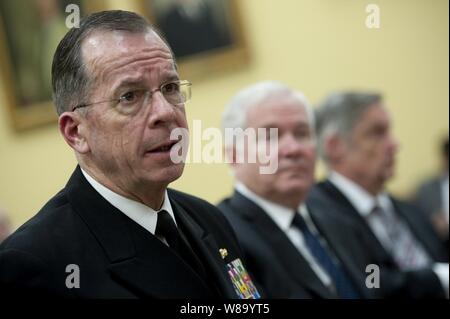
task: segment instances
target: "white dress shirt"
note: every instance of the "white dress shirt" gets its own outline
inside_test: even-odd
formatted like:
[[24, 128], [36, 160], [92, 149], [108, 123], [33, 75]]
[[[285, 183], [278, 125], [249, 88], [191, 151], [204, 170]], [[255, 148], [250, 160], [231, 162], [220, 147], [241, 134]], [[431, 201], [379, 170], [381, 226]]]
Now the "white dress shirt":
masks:
[[389, 196], [385, 193], [381, 193], [374, 197], [361, 187], [349, 179], [336, 172], [332, 172], [329, 176], [329, 180], [341, 191], [363, 218], [367, 222], [377, 238], [387, 251], [391, 251], [391, 241], [387, 233], [385, 228], [382, 224], [378, 223], [376, 219], [370, 219], [369, 216], [376, 205], [377, 205], [387, 214], [393, 214], [394, 208]]
[[[328, 179], [339, 189], [361, 215], [367, 222], [376, 237], [385, 248], [390, 252], [391, 243], [384, 227], [374, 219], [370, 219], [369, 216], [374, 206], [379, 204], [386, 214], [394, 214], [394, 206], [389, 196], [385, 193], [381, 193], [376, 196], [373, 196], [357, 184], [339, 173], [333, 171], [329, 175]], [[449, 290], [449, 263], [435, 263], [431, 266], [433, 270], [439, 278], [443, 287], [446, 292], [448, 298]]]
[[[173, 211], [168, 195], [166, 190], [163, 203], [160, 209], [157, 211], [139, 202], [129, 199], [112, 191], [98, 182], [82, 169], [81, 170], [84, 176], [92, 187], [107, 201], [113, 206], [130, 218], [132, 220], [154, 235], [158, 218], [157, 213], [160, 211], [164, 210], [168, 212], [176, 224]], [[164, 239], [163, 242], [167, 244]]]
[[[330, 277], [315, 259], [307, 247], [304, 241], [304, 238], [300, 230], [296, 227], [291, 225], [294, 217], [293, 210], [291, 209], [272, 202], [256, 194], [250, 190], [243, 184], [237, 181], [234, 188], [240, 193], [261, 207], [262, 209], [286, 235], [308, 263], [311, 268], [325, 286], [332, 290], [332, 282]], [[312, 221], [305, 204], [301, 204], [298, 210], [308, 225], [309, 229], [317, 234], [318, 233]]]

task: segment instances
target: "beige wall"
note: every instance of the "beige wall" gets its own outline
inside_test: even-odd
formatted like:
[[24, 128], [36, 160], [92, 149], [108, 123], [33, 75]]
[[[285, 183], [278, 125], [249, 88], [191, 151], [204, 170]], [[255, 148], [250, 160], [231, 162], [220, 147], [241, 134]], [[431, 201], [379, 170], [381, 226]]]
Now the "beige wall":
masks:
[[[303, 90], [313, 103], [319, 102], [329, 91], [344, 88], [360, 88], [375, 89], [384, 93], [388, 105], [395, 119], [395, 133], [403, 144], [398, 159], [398, 174], [389, 186], [394, 192], [407, 194], [421, 178], [437, 169], [436, 146], [437, 140], [448, 131], [449, 102], [448, 97], [448, 43], [448, 0], [385, 0], [371, 1], [349, 0], [241, 0], [240, 4], [252, 56], [251, 64], [239, 71], [195, 81], [193, 101], [187, 105], [190, 120], [203, 119], [203, 127], [219, 125], [222, 108], [234, 92], [243, 86], [265, 79], [281, 80], [298, 89]], [[0, 205], [10, 210], [14, 225], [19, 225], [33, 215], [47, 200], [64, 186], [76, 163], [72, 152], [59, 135], [55, 124], [20, 134], [15, 133], [11, 128], [2, 91], [0, 93]], [[222, 164], [189, 164], [183, 177], [172, 186], [216, 202], [231, 191], [232, 182], [226, 166]], [[365, 6], [372, 2], [378, 4], [381, 10], [381, 28], [377, 30], [365, 28]], [[110, 3], [121, 3], [116, 0]]]

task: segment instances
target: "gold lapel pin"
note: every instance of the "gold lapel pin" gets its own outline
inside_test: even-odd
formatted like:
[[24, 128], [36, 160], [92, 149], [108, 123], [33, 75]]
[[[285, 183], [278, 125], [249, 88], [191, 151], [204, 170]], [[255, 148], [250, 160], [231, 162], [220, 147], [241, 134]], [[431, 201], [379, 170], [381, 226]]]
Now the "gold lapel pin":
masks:
[[228, 256], [228, 252], [227, 249], [223, 248], [219, 249], [220, 254], [222, 258], [223, 259], [224, 259]]

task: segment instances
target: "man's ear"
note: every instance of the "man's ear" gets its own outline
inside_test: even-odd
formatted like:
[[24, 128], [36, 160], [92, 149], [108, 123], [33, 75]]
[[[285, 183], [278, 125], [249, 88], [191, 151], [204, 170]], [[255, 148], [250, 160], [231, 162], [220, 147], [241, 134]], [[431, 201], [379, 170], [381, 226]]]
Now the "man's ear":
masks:
[[85, 121], [79, 114], [72, 112], [66, 112], [61, 114], [58, 121], [59, 129], [65, 140], [75, 151], [81, 154], [85, 154], [90, 150], [85, 134], [85, 130], [82, 129]]
[[342, 137], [337, 134], [332, 134], [326, 139], [325, 144], [325, 152], [328, 159], [331, 163], [340, 161], [344, 155], [347, 150], [345, 141], [344, 141]]

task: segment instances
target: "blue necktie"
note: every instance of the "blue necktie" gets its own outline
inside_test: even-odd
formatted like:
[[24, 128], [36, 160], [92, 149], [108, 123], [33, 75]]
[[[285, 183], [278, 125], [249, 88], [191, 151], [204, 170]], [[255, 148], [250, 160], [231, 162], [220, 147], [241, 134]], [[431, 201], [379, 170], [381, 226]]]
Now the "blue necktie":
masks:
[[320, 240], [310, 231], [301, 215], [296, 212], [292, 224], [295, 226], [302, 232], [306, 244], [310, 252], [318, 263], [319, 263], [332, 279], [334, 283], [337, 293], [342, 299], [356, 299], [361, 297], [354, 288], [353, 285], [344, 271], [338, 264], [334, 262], [326, 250], [320, 242]]

